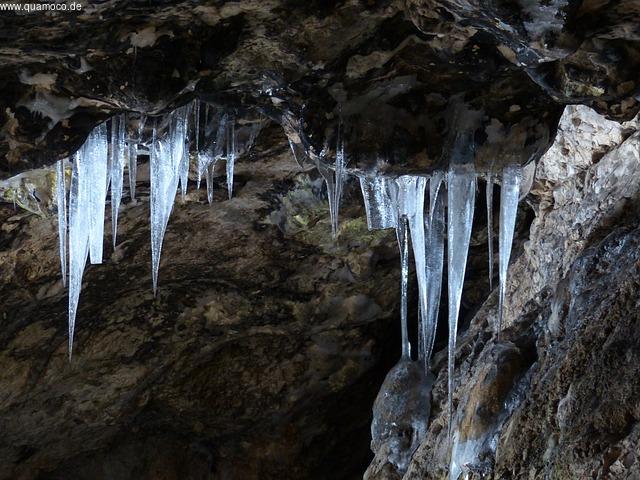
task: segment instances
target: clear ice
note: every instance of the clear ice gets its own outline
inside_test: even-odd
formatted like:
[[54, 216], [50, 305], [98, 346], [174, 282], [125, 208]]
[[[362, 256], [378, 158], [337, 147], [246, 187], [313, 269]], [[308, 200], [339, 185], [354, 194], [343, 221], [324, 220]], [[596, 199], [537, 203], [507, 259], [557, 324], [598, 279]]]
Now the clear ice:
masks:
[[494, 261], [493, 257], [494, 253], [493, 238], [493, 187], [494, 183], [492, 169], [487, 173], [486, 186], [486, 199], [487, 221], [488, 247], [489, 284], [489, 289], [493, 291], [493, 271]]
[[338, 129], [335, 158], [334, 167], [333, 172], [321, 162], [317, 163], [318, 170], [325, 181], [327, 189], [332, 235], [334, 239], [337, 238], [339, 223], [338, 217], [339, 213], [339, 208], [343, 189], [346, 178], [346, 159], [342, 127], [341, 123]]
[[390, 228], [394, 228], [398, 225], [397, 212], [397, 197], [398, 186], [395, 180], [380, 176], [381, 177], [360, 177], [360, 183], [365, 207], [368, 229], [373, 230]]
[[183, 156], [188, 127], [189, 106], [185, 106], [176, 110], [169, 115], [169, 126], [168, 131], [158, 139], [155, 127], [150, 153], [151, 221], [152, 269], [153, 290], [155, 295], [157, 291], [158, 277], [160, 258], [163, 240], [167, 225], [174, 203], [177, 191], [180, 171], [180, 166]]
[[84, 144], [81, 161], [86, 167], [86, 179], [89, 184], [88, 190], [89, 200], [84, 206], [88, 206], [90, 218], [89, 243], [90, 263], [95, 264], [102, 264], [106, 191], [108, 178], [108, 144], [106, 123], [103, 123], [94, 128]]
[[226, 169], [228, 196], [229, 200], [231, 200], [233, 193], [233, 181], [236, 152], [235, 118], [232, 117], [228, 122], [227, 135]]
[[472, 227], [476, 186], [476, 179], [473, 164], [471, 162], [464, 164], [451, 164], [448, 174], [448, 272], [448, 306], [449, 328], [448, 359], [448, 402], [449, 436], [451, 436], [452, 415], [453, 411], [454, 369], [457, 329], [462, 291]]
[[90, 200], [89, 189], [91, 188], [86, 155], [87, 149], [87, 143], [73, 156], [73, 168], [69, 198], [69, 271], [68, 342], [68, 349], [69, 359], [72, 355], [75, 323], [83, 274], [87, 259], [88, 253], [90, 226], [90, 213], [88, 207]]
[[425, 346], [424, 363], [425, 369], [429, 369], [436, 335], [441, 293], [444, 258], [445, 218], [444, 173], [439, 171], [433, 173], [429, 180], [430, 201], [429, 206], [429, 216], [425, 219], [426, 227], [426, 243], [427, 307], [427, 314], [423, 317], [424, 325], [422, 331], [424, 338], [423, 342]]
[[57, 213], [58, 221], [59, 243], [59, 251], [61, 267], [61, 272], [63, 284], [65, 287], [67, 284], [67, 224], [66, 201], [65, 161], [60, 159], [57, 163], [56, 174]]
[[411, 360], [411, 347], [408, 335], [408, 320], [407, 322], [408, 300], [407, 296], [408, 290], [409, 266], [409, 251], [408, 224], [406, 216], [402, 216], [399, 220], [396, 232], [400, 253], [401, 265], [401, 324], [402, 346], [402, 359]]
[[502, 328], [504, 309], [504, 301], [506, 292], [507, 274], [513, 240], [519, 196], [520, 186], [522, 174], [520, 165], [509, 165], [503, 168], [500, 204], [499, 247], [499, 300], [498, 327], [497, 331], [499, 336]]
[[[404, 175], [397, 179], [398, 187], [398, 218], [405, 217], [408, 222], [411, 235], [411, 241], [414, 258], [419, 295], [419, 314], [421, 319], [426, 315], [427, 309], [426, 257], [425, 244], [424, 213], [424, 205], [426, 182], [426, 177]], [[425, 348], [423, 330], [424, 322], [419, 320], [420, 329], [418, 355], [419, 359], [424, 360]]]
[[114, 249], [115, 248], [117, 236], [118, 217], [119, 207], [121, 202], [123, 187], [123, 181], [125, 162], [125, 157], [127, 150], [125, 139], [126, 121], [124, 114], [112, 117], [111, 124], [111, 160], [109, 163], [110, 168], [111, 190], [112, 237]]

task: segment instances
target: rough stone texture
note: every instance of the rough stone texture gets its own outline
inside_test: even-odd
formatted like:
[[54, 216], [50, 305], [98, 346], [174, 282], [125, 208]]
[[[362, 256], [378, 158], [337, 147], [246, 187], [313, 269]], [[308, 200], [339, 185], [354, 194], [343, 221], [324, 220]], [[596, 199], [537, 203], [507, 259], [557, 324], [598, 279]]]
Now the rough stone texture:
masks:
[[466, 141], [479, 169], [514, 161], [524, 164], [540, 157], [552, 140], [563, 103], [586, 103], [617, 119], [630, 119], [639, 109], [638, 5], [632, 0], [620, 2], [535, 1], [522, 4], [424, 0], [300, 2], [296, 0], [186, 1], [152, 4], [142, 0], [117, 0], [106, 2], [86, 2], [81, 12], [11, 13], [0, 14], [0, 140], [0, 171], [4, 177], [61, 158], [77, 148], [95, 124], [120, 111], [159, 113], [187, 101], [195, 95], [234, 111], [259, 111], [279, 123], [293, 143], [313, 161], [322, 160], [333, 150], [338, 118], [343, 116], [353, 171], [427, 172], [448, 162], [452, 142]]
[[471, 320], [458, 342], [455, 402], [456, 410], [452, 443], [448, 439], [446, 421], [446, 362], [444, 350], [436, 356], [437, 381], [434, 385], [431, 424], [426, 438], [416, 453], [405, 476], [398, 475], [384, 459], [376, 458], [365, 478], [410, 480], [448, 478], [451, 471], [465, 474], [461, 478], [531, 479], [564, 478], [638, 478], [640, 474], [640, 377], [638, 352], [640, 345], [640, 319], [638, 311], [639, 258], [638, 199], [640, 195], [640, 131], [638, 121], [620, 125], [607, 121], [586, 107], [568, 108], [560, 123], [558, 139], [539, 164], [531, 192], [527, 199], [536, 213], [528, 240], [515, 246], [516, 258], [511, 266], [507, 311], [508, 327], [499, 343], [493, 332], [497, 314], [496, 295], [492, 294]]

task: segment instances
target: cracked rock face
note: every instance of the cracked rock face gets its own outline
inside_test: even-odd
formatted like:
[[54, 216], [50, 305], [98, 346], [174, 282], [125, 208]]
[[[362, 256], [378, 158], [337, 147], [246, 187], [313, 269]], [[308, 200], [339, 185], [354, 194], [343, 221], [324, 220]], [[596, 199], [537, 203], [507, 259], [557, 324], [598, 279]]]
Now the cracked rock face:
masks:
[[512, 161], [527, 163], [540, 157], [552, 141], [563, 103], [585, 103], [616, 119], [630, 119], [638, 110], [638, 7], [636, 2], [579, 2], [569, 1], [484, 4], [480, 2], [402, 0], [317, 2], [277, 1], [210, 2], [187, 1], [155, 6], [132, 0], [87, 3], [80, 12], [50, 12], [46, 14], [4, 13], [0, 18], [3, 42], [0, 52], [0, 139], [0, 166], [4, 176], [61, 158], [78, 147], [95, 124], [120, 111], [163, 112], [196, 96], [237, 111], [258, 111], [279, 123], [290, 140], [312, 160], [324, 159], [325, 146], [332, 150], [339, 117], [344, 121], [353, 171], [426, 172], [447, 164], [450, 145], [461, 131], [468, 131], [480, 170]]

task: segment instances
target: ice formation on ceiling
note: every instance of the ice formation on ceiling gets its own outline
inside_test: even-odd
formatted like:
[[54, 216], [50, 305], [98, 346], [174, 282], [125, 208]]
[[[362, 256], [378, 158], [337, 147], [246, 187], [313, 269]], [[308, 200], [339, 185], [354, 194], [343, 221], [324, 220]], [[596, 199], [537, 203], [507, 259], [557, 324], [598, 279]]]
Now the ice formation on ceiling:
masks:
[[[178, 190], [185, 198], [192, 163], [198, 189], [204, 176], [208, 200], [212, 203], [216, 163], [225, 160], [228, 195], [232, 196], [234, 168], [240, 142], [245, 152], [253, 145], [261, 127], [260, 122], [243, 126], [240, 141], [236, 118], [232, 113], [195, 100], [163, 117], [146, 118], [143, 114], [121, 114], [98, 126], [91, 132], [83, 146], [70, 159], [72, 172], [68, 201], [66, 197], [66, 160], [57, 164], [57, 189], [60, 257], [63, 279], [69, 290], [69, 353], [71, 357], [83, 273], [88, 259], [94, 264], [102, 262], [105, 207], [108, 188], [111, 192], [112, 241], [116, 244], [119, 208], [123, 195], [125, 170], [129, 178], [129, 197], [134, 200], [138, 154], [148, 153], [150, 169], [150, 206], [153, 292], [157, 292], [160, 258], [164, 236]], [[443, 278], [445, 243], [447, 237], [448, 321], [449, 329], [448, 360], [449, 432], [451, 427], [456, 335], [475, 204], [477, 176], [468, 139], [461, 138], [451, 147], [449, 171], [435, 171], [428, 175], [376, 176], [359, 175], [369, 230], [395, 228], [400, 252], [402, 357], [385, 382], [393, 391], [380, 390], [379, 398], [391, 399], [408, 410], [424, 410], [424, 394], [418, 400], [414, 392], [428, 392], [433, 379], [430, 371], [437, 326]], [[499, 223], [499, 310], [496, 331], [501, 330], [507, 279], [507, 270], [514, 233], [521, 175], [520, 166], [509, 165], [501, 172], [489, 172], [487, 180], [487, 202], [490, 263], [493, 259], [493, 181], [498, 177], [502, 182]], [[316, 165], [327, 186], [333, 237], [339, 235], [338, 214], [342, 191], [348, 175], [348, 156], [341, 122], [338, 132], [333, 166], [323, 151]], [[411, 347], [408, 317], [408, 292], [410, 250], [413, 254], [418, 290], [417, 349]], [[397, 423], [385, 413], [390, 411], [381, 399], [374, 411], [374, 442], [398, 433]], [[428, 415], [426, 410], [421, 418], [412, 422], [411, 455], [425, 434]], [[292, 151], [298, 162], [302, 162], [300, 149], [290, 141]], [[401, 394], [397, 384], [406, 384], [410, 377], [413, 387]], [[406, 458], [396, 451], [399, 469], [406, 465]], [[150, 130], [150, 139], [144, 136]]]
[[[237, 138], [242, 135], [242, 147], [245, 152], [251, 148], [262, 126], [261, 122], [247, 123], [238, 133], [233, 115], [205, 104], [204, 110], [197, 100], [175, 110], [166, 116], [149, 119], [143, 114], [119, 114], [94, 128], [80, 149], [68, 160], [59, 160], [56, 171], [59, 237], [59, 246], [63, 284], [68, 285], [69, 299], [68, 317], [69, 329], [69, 357], [73, 350], [73, 340], [83, 274], [88, 259], [93, 264], [102, 263], [106, 200], [109, 189], [111, 194], [112, 244], [116, 245], [119, 209], [123, 195], [125, 170], [129, 178], [129, 196], [133, 201], [135, 194], [138, 154], [148, 154], [150, 170], [150, 209], [153, 292], [157, 292], [160, 258], [164, 236], [178, 189], [185, 198], [192, 162], [196, 165], [198, 184], [205, 174], [209, 202], [213, 202], [214, 168], [219, 159], [226, 162], [227, 185], [230, 199], [233, 191], [234, 164], [239, 152]], [[71, 162], [71, 183], [67, 186], [66, 165]], [[150, 138], [144, 138], [145, 123], [151, 130]]]

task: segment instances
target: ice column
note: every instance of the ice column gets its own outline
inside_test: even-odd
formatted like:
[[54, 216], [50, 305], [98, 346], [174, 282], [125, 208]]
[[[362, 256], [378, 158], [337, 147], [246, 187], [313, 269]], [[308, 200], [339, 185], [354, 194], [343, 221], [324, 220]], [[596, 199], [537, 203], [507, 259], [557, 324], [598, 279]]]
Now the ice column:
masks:
[[520, 166], [516, 165], [508, 165], [503, 169], [502, 176], [502, 183], [500, 203], [499, 252], [499, 302], [498, 325], [498, 337], [500, 334], [502, 327], [504, 308], [504, 302], [506, 290], [507, 274], [513, 239], [517, 212], [521, 179], [522, 175]]

